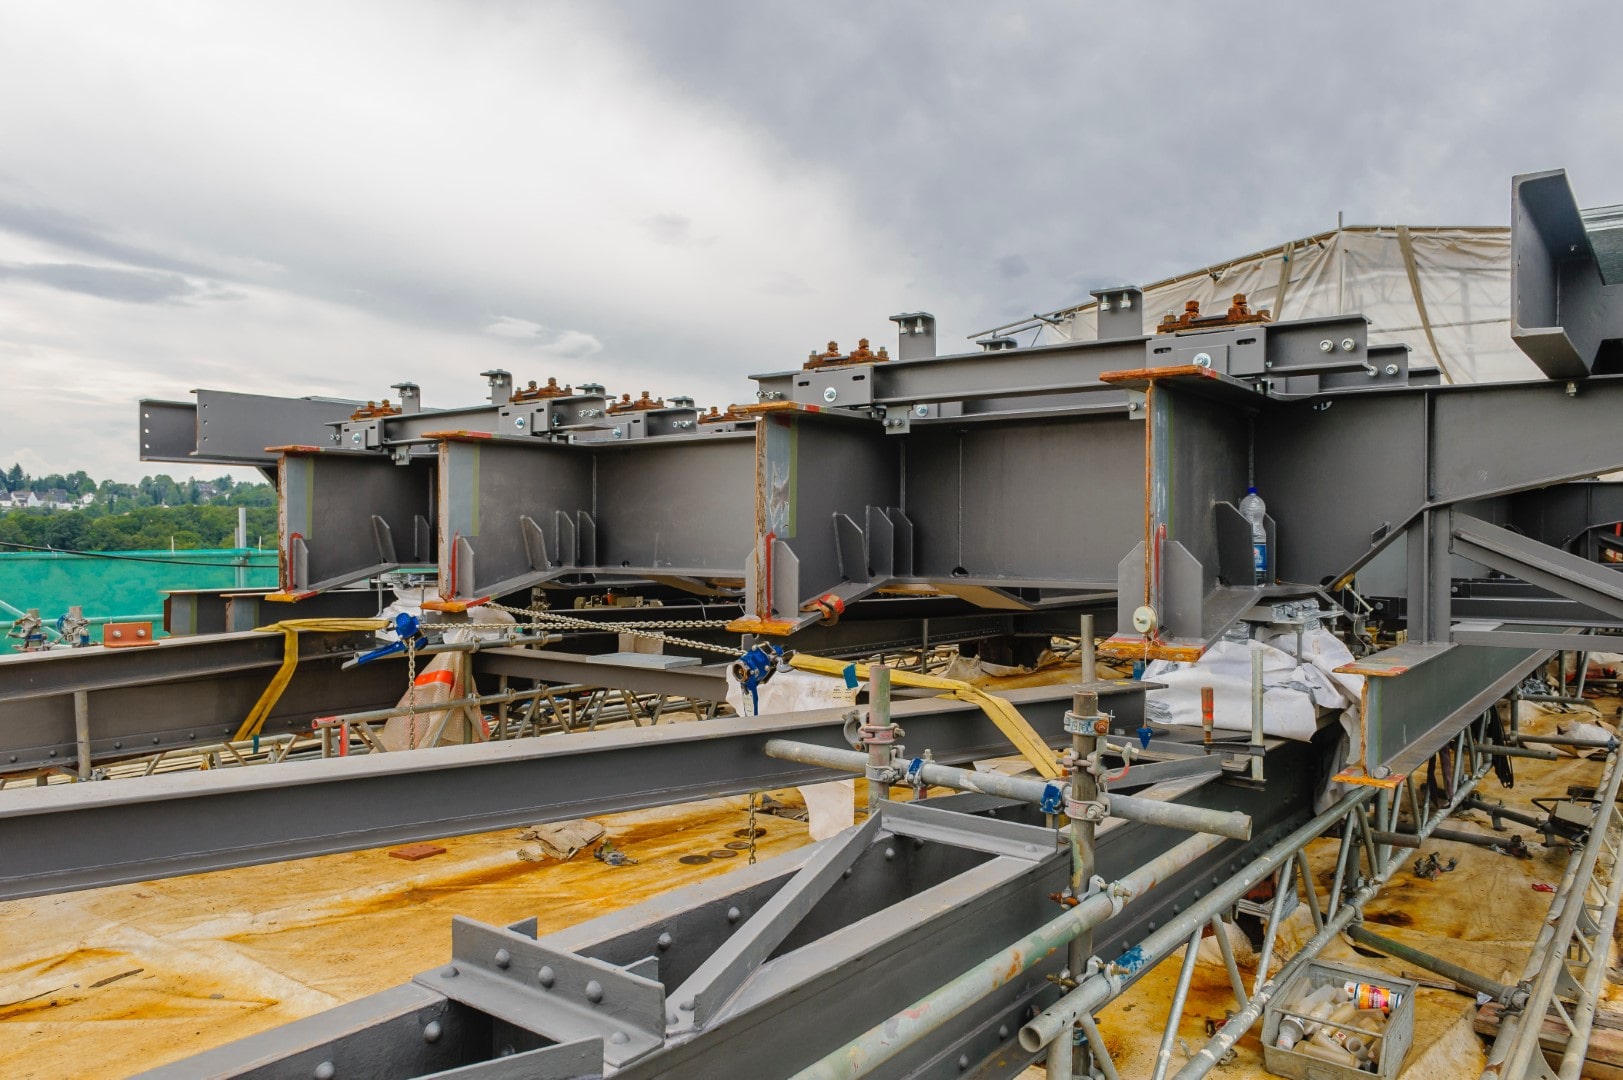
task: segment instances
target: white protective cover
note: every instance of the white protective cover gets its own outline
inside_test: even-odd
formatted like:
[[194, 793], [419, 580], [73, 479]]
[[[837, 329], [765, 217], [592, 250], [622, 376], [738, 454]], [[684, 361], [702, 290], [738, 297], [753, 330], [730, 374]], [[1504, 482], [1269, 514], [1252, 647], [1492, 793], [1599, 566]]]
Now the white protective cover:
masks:
[[[849, 707], [855, 698], [839, 680], [793, 669], [777, 672], [758, 689], [759, 711], [755, 707], [750, 697], [728, 672], [727, 703], [742, 717], [834, 708]], [[841, 780], [798, 788], [806, 803], [810, 838], [814, 841], [825, 839], [854, 824], [855, 780]]]
[[1251, 727], [1251, 652], [1256, 649], [1263, 655], [1264, 707], [1264, 735], [1303, 741], [1310, 740], [1320, 725], [1320, 710], [1329, 710], [1328, 716], [1356, 723], [1356, 710], [1363, 686], [1363, 676], [1336, 673], [1334, 669], [1353, 660], [1350, 651], [1330, 632], [1321, 628], [1304, 633], [1301, 663], [1295, 657], [1295, 633], [1246, 642], [1221, 641], [1194, 663], [1155, 661], [1146, 667], [1143, 678], [1166, 686], [1147, 693], [1146, 718], [1158, 723], [1199, 727], [1202, 722], [1201, 689], [1210, 686], [1214, 692], [1214, 728], [1225, 731], [1249, 731]]
[[[1444, 381], [1460, 383], [1544, 378], [1509, 337], [1510, 247], [1508, 227], [1349, 226], [1144, 286], [1144, 329], [1149, 333], [1166, 312], [1181, 313], [1187, 300], [1198, 300], [1206, 314], [1224, 312], [1235, 293], [1245, 293], [1252, 310], [1269, 309], [1275, 321], [1358, 312], [1369, 319], [1371, 344], [1408, 344], [1411, 365], [1442, 368]], [[1097, 338], [1097, 304], [1091, 302], [1056, 311], [1057, 325], [1029, 321], [1006, 330], [1043, 324], [1041, 344]], [[1280, 304], [1282, 264], [1288, 268]]]

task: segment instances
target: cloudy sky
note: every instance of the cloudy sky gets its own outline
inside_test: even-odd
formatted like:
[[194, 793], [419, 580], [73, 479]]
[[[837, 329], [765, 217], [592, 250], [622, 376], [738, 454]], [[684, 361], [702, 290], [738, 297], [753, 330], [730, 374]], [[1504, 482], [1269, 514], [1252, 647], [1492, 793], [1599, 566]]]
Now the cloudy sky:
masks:
[[135, 400], [185, 397], [196, 386], [379, 399], [398, 380], [421, 382], [428, 406], [480, 401], [485, 368], [724, 404], [748, 396], [747, 374], [792, 366], [826, 339], [891, 341], [890, 313], [931, 309], [947, 344], [1006, 320], [1080, 300], [1092, 286], [1162, 277], [1347, 222], [1505, 223], [1512, 173], [1564, 165], [1584, 206], [1623, 201], [1623, 106], [1610, 71], [1623, 5], [1180, 3], [690, 0], [684, 3], [71, 3], [0, 3], [0, 360], [6, 379], [0, 463], [126, 479], [162, 469], [136, 460]]

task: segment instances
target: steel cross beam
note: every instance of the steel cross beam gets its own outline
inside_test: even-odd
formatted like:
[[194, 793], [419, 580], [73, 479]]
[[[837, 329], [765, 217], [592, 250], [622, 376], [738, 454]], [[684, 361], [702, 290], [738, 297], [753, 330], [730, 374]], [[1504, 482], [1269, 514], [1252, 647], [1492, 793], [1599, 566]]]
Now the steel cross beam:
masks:
[[703, 583], [721, 578], [735, 593], [742, 582], [754, 501], [752, 491], [756, 450], [752, 432], [738, 432], [571, 445], [518, 438], [446, 434], [438, 441], [438, 508], [440, 595], [447, 600], [472, 601], [564, 577], [584, 575], [652, 581], [710, 593], [729, 591]]
[[[1051, 922], [1063, 911], [1049, 898], [1068, 882], [1070, 855], [1063, 834], [1045, 827], [1037, 809], [976, 794], [883, 806], [874, 819], [831, 840], [540, 938], [532, 919], [503, 928], [456, 920], [450, 963], [424, 973], [413, 983], [155, 1071], [153, 1079], [199, 1074], [269, 1078], [308, 1075], [327, 1061], [337, 1075], [363, 1069], [388, 1052], [404, 1076], [456, 1065], [478, 1066], [504, 1051], [600, 1039], [598, 1065], [626, 1078], [790, 1075], [888, 1015], [899, 1014], [924, 991], [950, 983], [977, 960]], [[1317, 751], [1303, 744], [1285, 744], [1268, 790], [1213, 781], [1183, 792], [1178, 801], [1252, 815], [1257, 827], [1251, 842], [1209, 840], [1206, 853], [1166, 875], [1094, 931], [1101, 956], [1117, 956], [1285, 838], [1310, 817]], [[952, 1019], [911, 1042], [871, 1075], [883, 1077], [1012, 1077], [1033, 1060], [1013, 1037], [1026, 1017], [1060, 996], [1053, 981], [1066, 959], [1063, 949], [1023, 957], [992, 992], [973, 1000]], [[1120, 879], [1190, 839], [1187, 833], [1127, 824], [1101, 829], [1096, 868], [1106, 880]], [[448, 1064], [443, 1051], [420, 1038], [425, 1024], [438, 1021], [442, 1039], [457, 1038], [465, 1056]], [[548, 1078], [576, 1075], [536, 1062], [525, 1075]], [[498, 1021], [496, 1037], [478, 1034], [490, 1017]], [[1124, 988], [1147, 968], [1120, 979]]]
[[[0, 899], [54, 892], [239, 866], [770, 789], [840, 777], [834, 770], [778, 761], [763, 753], [767, 740], [784, 738], [826, 746], [844, 746], [844, 711], [827, 710], [466, 745], [413, 752], [285, 763], [270, 767], [152, 776], [139, 781], [50, 786], [7, 791], [0, 809]], [[1007, 753], [1010, 745], [990, 719], [973, 705], [941, 699], [897, 702], [893, 712], [915, 746], [930, 746], [939, 760], [956, 762]], [[1070, 701], [1069, 687], [1011, 691], [1007, 696], [1052, 746], [1064, 740], [1061, 719]], [[1142, 717], [1140, 684], [1121, 683], [1109, 700], [1119, 723]]]

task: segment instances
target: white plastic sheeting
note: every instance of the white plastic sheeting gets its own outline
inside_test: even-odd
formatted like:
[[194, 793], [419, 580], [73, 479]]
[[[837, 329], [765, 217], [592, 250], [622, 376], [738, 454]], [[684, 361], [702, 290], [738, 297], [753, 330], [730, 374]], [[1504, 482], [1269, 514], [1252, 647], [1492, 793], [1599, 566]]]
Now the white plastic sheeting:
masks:
[[1296, 656], [1295, 632], [1249, 641], [1220, 641], [1193, 664], [1158, 660], [1145, 667], [1144, 680], [1166, 685], [1147, 694], [1146, 719], [1163, 724], [1200, 726], [1202, 722], [1201, 689], [1210, 686], [1214, 692], [1214, 728], [1224, 731], [1251, 731], [1251, 652], [1256, 649], [1263, 657], [1264, 735], [1307, 742], [1320, 727], [1320, 717], [1356, 721], [1356, 710], [1363, 687], [1363, 676], [1336, 673], [1335, 669], [1352, 661], [1352, 654], [1330, 631], [1320, 628], [1303, 633], [1301, 661]]
[[[1245, 293], [1253, 310], [1269, 308], [1275, 321], [1348, 313], [1362, 314], [1371, 321], [1371, 344], [1407, 344], [1411, 350], [1411, 365], [1441, 367], [1445, 382], [1477, 382], [1543, 378], [1542, 373], [1513, 344], [1509, 333], [1510, 229], [1498, 227], [1365, 226], [1325, 233], [1145, 286], [1144, 329], [1149, 333], [1165, 312], [1182, 313], [1186, 301], [1197, 300], [1205, 313], [1222, 313], [1235, 293]], [[1040, 344], [1096, 338], [1096, 302], [1054, 312], [1060, 324], [1045, 324]]]
[[[729, 670], [726, 700], [739, 716], [744, 717], [833, 708], [849, 707], [856, 697], [838, 680], [798, 670], [780, 670], [758, 688], [759, 709]], [[855, 780], [848, 779], [798, 787], [807, 807], [809, 836], [814, 842], [832, 836], [854, 824]]]

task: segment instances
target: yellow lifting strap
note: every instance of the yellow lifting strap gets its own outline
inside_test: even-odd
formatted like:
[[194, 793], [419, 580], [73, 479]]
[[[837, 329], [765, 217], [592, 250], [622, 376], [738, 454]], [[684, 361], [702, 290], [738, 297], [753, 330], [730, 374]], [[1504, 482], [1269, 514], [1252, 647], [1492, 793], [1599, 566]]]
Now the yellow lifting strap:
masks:
[[312, 618], [287, 620], [266, 626], [254, 628], [256, 632], [281, 633], [284, 638], [284, 651], [281, 663], [273, 678], [235, 734], [234, 739], [239, 741], [257, 737], [266, 719], [291, 680], [299, 659], [298, 634], [305, 632], [322, 633], [340, 633], [374, 631], [387, 628], [390, 624], [387, 620], [372, 618]]
[[[1055, 752], [1049, 748], [1016, 708], [1006, 700], [984, 691], [967, 682], [896, 669], [891, 669], [892, 686], [899, 686], [940, 690], [960, 700], [978, 705], [1009, 739], [1022, 756], [1028, 760], [1045, 779], [1059, 779], [1064, 775], [1057, 762]], [[796, 653], [790, 659], [791, 666], [799, 670], [840, 678], [852, 664], [842, 661]], [[868, 664], [855, 664], [856, 679], [863, 681], [868, 679]]]

